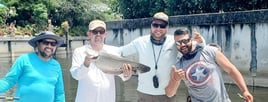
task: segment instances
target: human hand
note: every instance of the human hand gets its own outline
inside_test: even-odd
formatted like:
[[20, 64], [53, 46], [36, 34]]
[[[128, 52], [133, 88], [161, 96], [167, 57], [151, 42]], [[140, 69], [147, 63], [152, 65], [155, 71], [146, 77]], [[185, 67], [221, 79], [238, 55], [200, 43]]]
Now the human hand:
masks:
[[172, 80], [179, 81], [183, 79], [184, 77], [185, 79], [185, 72], [181, 69], [176, 69], [176, 67], [174, 66], [172, 66], [171, 77]]
[[132, 66], [129, 64], [123, 64], [122, 69], [123, 67], [123, 73], [124, 77], [127, 77], [132, 76]]
[[96, 56], [90, 55], [86, 53], [87, 54], [84, 60], [84, 66], [86, 66], [88, 68], [90, 64], [93, 59], [97, 59], [98, 56]]
[[198, 43], [203, 43], [203, 40], [201, 34], [195, 30], [193, 32], [194, 36], [192, 40], [196, 41]]
[[244, 93], [243, 91], [243, 94], [245, 102], [254, 102], [254, 98], [253, 97], [249, 91], [245, 91]]

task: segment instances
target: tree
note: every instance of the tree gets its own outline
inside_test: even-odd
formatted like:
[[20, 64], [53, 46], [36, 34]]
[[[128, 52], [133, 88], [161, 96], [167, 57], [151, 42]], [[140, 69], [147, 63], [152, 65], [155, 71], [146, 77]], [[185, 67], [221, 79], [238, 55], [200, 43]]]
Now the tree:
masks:
[[8, 17], [8, 8], [4, 6], [0, 6], [0, 23], [1, 25], [5, 23], [5, 22]]
[[268, 8], [268, 4], [267, 0], [108, 0], [112, 3], [111, 4], [110, 6], [113, 11], [119, 14], [122, 14], [122, 17], [126, 19], [141, 18], [148, 17], [152, 17], [152, 13], [153, 14], [157, 12], [162, 11], [166, 12], [169, 16], [178, 15], [196, 14], [203, 13], [213, 13], [221, 11], [227, 12], [236, 11], [254, 10], [259, 9], [266, 9]]
[[110, 4], [111, 5], [109, 5], [113, 12], [116, 12], [118, 14], [122, 14], [123, 16], [123, 18], [128, 19], [140, 18], [151, 17], [155, 12], [164, 11], [166, 6], [164, 0], [109, 0]]
[[[45, 30], [47, 26], [47, 23], [48, 19], [51, 19], [51, 23], [56, 26], [60, 27], [61, 23], [65, 21], [69, 22], [71, 27], [81, 26], [82, 27], [87, 28], [86, 26], [90, 20], [95, 19], [100, 19], [105, 20], [106, 18], [104, 17], [109, 17], [109, 14], [104, 16], [103, 11], [104, 13], [103, 8], [98, 8], [100, 7], [104, 7], [105, 9], [105, 5], [103, 6], [99, 6], [99, 4], [104, 4], [98, 0], [26, 0], [28, 1], [22, 0], [0, 0], [8, 7], [6, 8], [13, 7], [14, 7], [17, 12], [19, 16], [13, 16], [9, 18], [6, 22], [3, 20], [3, 17], [6, 17], [6, 15], [3, 15], [1, 22], [5, 23], [9, 23], [15, 21], [16, 21], [16, 26], [18, 26], [25, 27], [25, 26], [29, 27], [29, 25], [34, 27], [35, 31]], [[0, 12], [1, 12], [6, 14], [6, 10], [2, 10], [2, 7]], [[105, 1], [107, 0], [102, 0]]]

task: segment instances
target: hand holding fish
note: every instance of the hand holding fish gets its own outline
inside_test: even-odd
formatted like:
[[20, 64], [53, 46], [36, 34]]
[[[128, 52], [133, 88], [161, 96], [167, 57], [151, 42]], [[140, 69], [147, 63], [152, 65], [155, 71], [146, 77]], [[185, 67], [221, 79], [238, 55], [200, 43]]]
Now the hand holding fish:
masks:
[[88, 68], [91, 62], [91, 60], [96, 59], [97, 59], [98, 56], [99, 55], [94, 52], [93, 54], [91, 53], [85, 52], [86, 56], [84, 60], [84, 66], [86, 66]]
[[123, 64], [122, 68], [123, 66], [123, 73], [124, 77], [127, 77], [132, 76], [132, 66], [129, 64]]
[[[86, 52], [88, 56], [85, 59], [85, 65], [87, 64], [94, 63], [95, 66], [100, 69], [105, 73], [114, 74], [116, 75], [123, 74], [126, 76], [124, 77], [130, 76], [135, 73], [144, 73], [150, 71], [150, 67], [147, 66], [143, 64], [137, 62], [131, 61], [125, 58], [123, 58], [120, 56], [115, 55], [108, 53], [104, 51], [100, 51], [98, 52], [91, 49], [86, 49], [85, 53]], [[86, 60], [91, 60], [87, 62], [86, 61]]]

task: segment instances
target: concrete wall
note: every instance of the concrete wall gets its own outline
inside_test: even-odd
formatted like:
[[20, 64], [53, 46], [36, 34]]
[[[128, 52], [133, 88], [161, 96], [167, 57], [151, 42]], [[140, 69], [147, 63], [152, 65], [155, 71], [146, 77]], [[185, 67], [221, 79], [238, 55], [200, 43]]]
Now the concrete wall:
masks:
[[[268, 10], [259, 10], [257, 11], [235, 12], [225, 13], [203, 14], [193, 15], [189, 15], [171, 16], [170, 21], [169, 34], [173, 34], [176, 29], [180, 27], [188, 27], [191, 31], [195, 29], [200, 32], [207, 42], [208, 43], [217, 43], [221, 46], [224, 53], [239, 69], [247, 73], [250, 69], [254, 71], [268, 73], [268, 68], [265, 66], [268, 66], [268, 45], [264, 42], [268, 40]], [[117, 46], [121, 46], [127, 44], [134, 39], [140, 36], [149, 34], [150, 30], [150, 25], [152, 18], [145, 18], [141, 19], [129, 19], [122, 21], [115, 21], [107, 22], [108, 33], [108, 37], [105, 43]]]

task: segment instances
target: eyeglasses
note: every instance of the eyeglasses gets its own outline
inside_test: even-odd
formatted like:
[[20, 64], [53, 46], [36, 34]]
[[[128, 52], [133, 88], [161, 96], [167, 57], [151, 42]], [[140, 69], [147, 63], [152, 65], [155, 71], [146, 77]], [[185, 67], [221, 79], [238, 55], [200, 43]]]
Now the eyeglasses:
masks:
[[50, 44], [52, 46], [56, 46], [57, 44], [57, 42], [55, 42], [44, 40], [39, 41], [43, 44], [48, 46]]
[[151, 24], [154, 28], [158, 28], [158, 27], [162, 28], [162, 29], [167, 27], [167, 24], [163, 24], [153, 23]]
[[105, 33], [105, 30], [91, 30], [91, 31], [94, 35], [101, 34], [101, 35]]
[[190, 38], [181, 40], [175, 42], [177, 46], [180, 46], [183, 42], [183, 44], [187, 44], [190, 40]]

